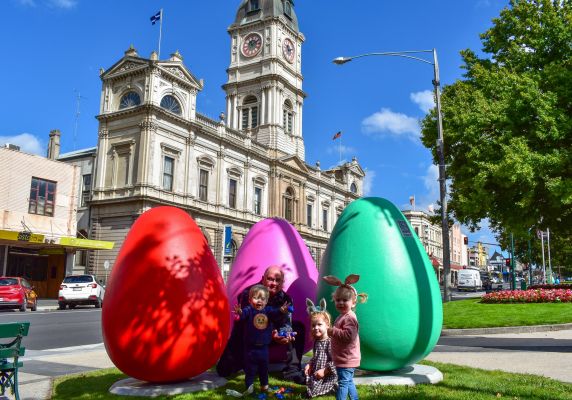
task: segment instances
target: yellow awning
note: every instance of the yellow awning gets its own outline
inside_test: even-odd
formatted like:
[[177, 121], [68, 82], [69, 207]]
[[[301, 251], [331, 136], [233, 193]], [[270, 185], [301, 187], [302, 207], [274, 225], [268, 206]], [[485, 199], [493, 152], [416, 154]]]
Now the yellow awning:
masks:
[[24, 243], [37, 244], [44, 244], [50, 247], [74, 247], [80, 249], [107, 250], [111, 250], [114, 246], [114, 242], [76, 238], [74, 237], [61, 237], [47, 240], [44, 234], [37, 234], [29, 232], [23, 232], [4, 230], [0, 230], [0, 240], [4, 240], [18, 242], [24, 242], [20, 244], [23, 245]]
[[59, 240], [59, 244], [66, 247], [76, 247], [88, 249], [111, 250], [114, 246], [114, 242], [106, 241], [95, 240], [75, 238], [71, 237], [61, 237]]
[[0, 230], [0, 239], [14, 241], [19, 241], [33, 243], [44, 243], [45, 235], [22, 231], [22, 232], [4, 230]]

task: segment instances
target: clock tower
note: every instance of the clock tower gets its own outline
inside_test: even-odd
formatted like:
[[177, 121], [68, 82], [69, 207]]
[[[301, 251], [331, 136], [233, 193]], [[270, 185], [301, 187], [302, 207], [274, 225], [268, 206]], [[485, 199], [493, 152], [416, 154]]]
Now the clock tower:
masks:
[[234, 23], [227, 29], [231, 37], [230, 60], [227, 83], [223, 87], [226, 93], [226, 125], [230, 128], [240, 131], [274, 151], [276, 157], [287, 155], [295, 155], [304, 161], [305, 153], [302, 132], [302, 111], [305, 94], [302, 90], [301, 57], [301, 48], [305, 37], [299, 32], [297, 19], [292, 0], [243, 0], [238, 9]]

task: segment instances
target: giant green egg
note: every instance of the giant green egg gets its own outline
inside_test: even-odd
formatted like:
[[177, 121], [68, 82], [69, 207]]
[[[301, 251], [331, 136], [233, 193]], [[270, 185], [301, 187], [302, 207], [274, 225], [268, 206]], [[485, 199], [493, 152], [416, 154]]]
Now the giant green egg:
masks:
[[356, 311], [360, 327], [361, 369], [376, 371], [390, 371], [415, 363], [431, 352], [439, 338], [442, 326], [442, 304], [440, 290], [435, 272], [428, 256], [419, 239], [407, 220], [395, 205], [383, 198], [362, 198], [349, 204], [339, 218], [334, 228], [321, 264], [318, 297], [328, 300], [328, 309], [335, 319], [336, 313], [331, 297], [335, 289], [322, 280], [322, 276], [333, 275], [343, 281], [349, 274], [360, 274], [360, 279], [354, 286], [358, 293], [364, 292], [370, 295], [366, 303], [358, 304]]

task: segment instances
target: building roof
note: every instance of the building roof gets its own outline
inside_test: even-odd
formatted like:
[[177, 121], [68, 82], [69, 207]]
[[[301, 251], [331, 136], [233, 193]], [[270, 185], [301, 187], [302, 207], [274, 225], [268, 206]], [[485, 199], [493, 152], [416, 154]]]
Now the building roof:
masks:
[[79, 157], [83, 157], [92, 155], [94, 156], [96, 152], [96, 147], [91, 147], [89, 148], [81, 149], [70, 152], [64, 153], [59, 155], [57, 159], [59, 161], [61, 161], [65, 159], [69, 159]]
[[[231, 26], [231, 28], [236, 26], [245, 25], [253, 22], [276, 17], [281, 17], [282, 21], [295, 31], [299, 33], [298, 22], [294, 9], [294, 5], [292, 0], [260, 0], [256, 1], [248, 0], [243, 0], [239, 6], [234, 23]], [[252, 9], [252, 4], [258, 2], [258, 9]], [[289, 14], [285, 11], [285, 7], [289, 7], [290, 11]]]

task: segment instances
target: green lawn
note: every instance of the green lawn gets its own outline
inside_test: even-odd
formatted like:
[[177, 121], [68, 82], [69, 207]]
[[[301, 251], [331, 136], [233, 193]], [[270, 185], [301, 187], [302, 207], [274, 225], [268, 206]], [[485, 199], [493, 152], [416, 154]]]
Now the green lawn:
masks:
[[[436, 385], [420, 385], [413, 387], [383, 386], [358, 386], [360, 399], [367, 400], [382, 399], [473, 400], [503, 398], [513, 400], [535, 399], [558, 400], [572, 400], [572, 385], [533, 375], [507, 373], [498, 371], [489, 371], [447, 364], [422, 362], [437, 367], [444, 375], [444, 380]], [[53, 400], [84, 399], [96, 400], [126, 398], [109, 394], [108, 389], [115, 382], [126, 377], [116, 369], [108, 369], [85, 374], [73, 375], [57, 379], [54, 384]], [[224, 394], [227, 388], [243, 391], [243, 375], [238, 375], [225, 386], [216, 390], [169, 397], [156, 397], [156, 399], [194, 399], [215, 400], [230, 399]], [[271, 385], [295, 388], [295, 393], [285, 399], [301, 399], [304, 388], [271, 378]], [[325, 396], [318, 399], [334, 400], [334, 396]], [[137, 399], [141, 397], [129, 397], [129, 399]], [[274, 395], [267, 399], [275, 399]], [[248, 397], [254, 399], [258, 397]]]
[[444, 328], [479, 328], [488, 327], [521, 326], [568, 323], [572, 323], [572, 303], [535, 303], [513, 304], [487, 304], [479, 303], [480, 299], [470, 299], [466, 300], [454, 301], [443, 304], [444, 308]]

